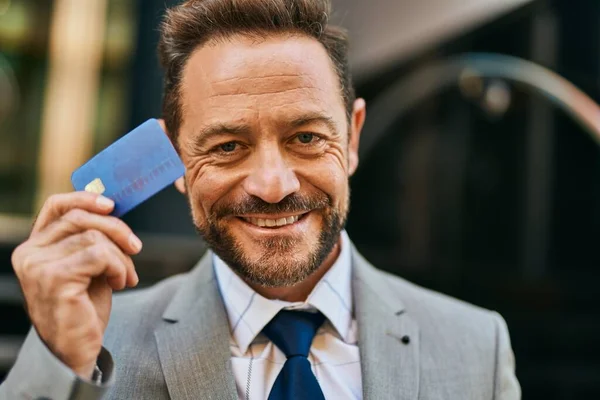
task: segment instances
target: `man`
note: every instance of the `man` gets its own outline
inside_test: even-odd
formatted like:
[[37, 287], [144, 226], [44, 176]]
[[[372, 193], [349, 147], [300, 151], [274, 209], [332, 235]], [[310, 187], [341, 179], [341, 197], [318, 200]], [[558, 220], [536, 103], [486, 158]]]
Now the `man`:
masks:
[[30, 398], [77, 399], [106, 397], [116, 399], [516, 399], [520, 396], [507, 329], [500, 315], [434, 293], [375, 269], [357, 253], [343, 229], [349, 206], [349, 178], [357, 168], [359, 137], [366, 113], [364, 100], [354, 98], [348, 69], [346, 37], [342, 30], [328, 25], [329, 5], [327, 0], [195, 0], [169, 10], [163, 24], [159, 52], [165, 69], [164, 126], [186, 166], [185, 183], [177, 186], [187, 195], [194, 224], [211, 249], [190, 273], [172, 277], [152, 287], [114, 297], [111, 307], [112, 292], [139, 282], [130, 256], [140, 251], [142, 244], [123, 222], [108, 215], [114, 205], [107, 199], [83, 192], [53, 196], [44, 204], [29, 239], [15, 250], [12, 262], [24, 292], [33, 326], [16, 363], [0, 390], [0, 397], [12, 399]]

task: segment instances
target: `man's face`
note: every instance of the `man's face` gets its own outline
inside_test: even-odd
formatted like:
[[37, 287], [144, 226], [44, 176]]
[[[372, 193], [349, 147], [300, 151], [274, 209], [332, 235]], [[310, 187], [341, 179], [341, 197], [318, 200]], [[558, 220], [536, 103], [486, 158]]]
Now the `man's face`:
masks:
[[347, 119], [338, 79], [325, 49], [315, 40], [306, 36], [273, 36], [259, 42], [240, 36], [204, 45], [196, 50], [189, 59], [183, 74], [181, 100], [183, 116], [178, 140], [186, 170], [185, 180], [193, 219], [198, 231], [217, 254], [244, 278], [253, 283], [265, 286], [288, 286], [302, 281], [319, 267], [337, 243], [348, 212], [349, 202], [349, 177], [355, 170], [357, 163], [358, 137], [364, 116], [364, 102], [358, 100], [350, 125]]

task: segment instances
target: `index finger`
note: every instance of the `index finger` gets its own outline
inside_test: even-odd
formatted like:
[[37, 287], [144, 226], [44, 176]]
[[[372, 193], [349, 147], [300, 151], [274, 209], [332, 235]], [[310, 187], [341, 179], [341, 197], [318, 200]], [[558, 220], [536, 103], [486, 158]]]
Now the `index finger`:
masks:
[[44, 204], [33, 225], [32, 235], [40, 231], [72, 209], [82, 209], [91, 212], [106, 215], [110, 213], [114, 207], [114, 201], [104, 196], [83, 191], [52, 195], [48, 198]]

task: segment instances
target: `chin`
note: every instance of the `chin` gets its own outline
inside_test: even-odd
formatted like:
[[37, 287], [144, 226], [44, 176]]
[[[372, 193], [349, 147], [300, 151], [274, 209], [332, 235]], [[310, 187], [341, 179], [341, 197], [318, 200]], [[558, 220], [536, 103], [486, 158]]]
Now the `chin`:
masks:
[[337, 243], [342, 224], [337, 215], [329, 219], [313, 210], [293, 224], [276, 228], [260, 227], [252, 224], [239, 217], [230, 217], [199, 231], [211, 248], [232, 270], [249, 283], [267, 287], [283, 287], [295, 285], [305, 279], [318, 269]]
[[235, 252], [227, 254], [218, 254], [233, 270], [245, 280], [253, 284], [268, 287], [281, 287], [292, 286], [302, 281], [318, 269], [322, 260], [318, 257], [320, 244], [318, 239], [320, 235], [319, 231], [311, 235], [294, 235], [286, 234], [257, 238], [231, 232], [235, 245]]

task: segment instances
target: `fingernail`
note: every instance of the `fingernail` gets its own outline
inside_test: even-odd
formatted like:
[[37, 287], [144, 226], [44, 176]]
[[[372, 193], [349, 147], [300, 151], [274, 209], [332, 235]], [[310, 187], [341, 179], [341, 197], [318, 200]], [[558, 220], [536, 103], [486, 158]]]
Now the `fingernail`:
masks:
[[112, 209], [114, 206], [114, 201], [106, 197], [102, 196], [98, 196], [96, 200], [97, 205], [105, 209]]
[[135, 272], [135, 281], [134, 286], [137, 286], [139, 282], [139, 275], [138, 277], [137, 272]]
[[142, 248], [142, 243], [140, 239], [135, 235], [130, 233], [129, 242], [134, 250], [137, 252], [139, 252]]

